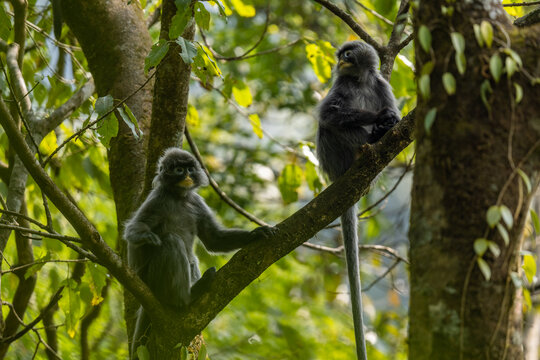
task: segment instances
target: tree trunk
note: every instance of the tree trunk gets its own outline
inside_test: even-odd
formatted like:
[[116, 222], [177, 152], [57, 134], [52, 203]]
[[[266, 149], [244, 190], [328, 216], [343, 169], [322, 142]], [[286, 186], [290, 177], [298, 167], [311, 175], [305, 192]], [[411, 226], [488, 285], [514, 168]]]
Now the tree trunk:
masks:
[[[418, 76], [427, 70], [428, 61], [435, 65], [431, 74], [431, 96], [423, 98], [419, 90], [416, 126], [417, 152], [412, 199], [410, 236], [411, 286], [409, 339], [409, 359], [518, 359], [523, 357], [521, 337], [522, 330], [521, 291], [514, 286], [510, 274], [520, 272], [521, 259], [519, 255], [522, 232], [528, 213], [531, 197], [539, 181], [540, 154], [537, 100], [540, 96], [539, 86], [533, 86], [524, 71], [518, 71], [510, 79], [503, 73], [498, 84], [490, 72], [489, 62], [492, 55], [498, 53], [504, 65], [507, 55], [502, 51], [507, 46], [519, 53], [527, 72], [533, 76], [538, 67], [538, 27], [517, 31], [508, 21], [501, 6], [492, 1], [455, 1], [452, 15], [442, 15], [440, 2], [422, 1], [415, 11], [415, 33], [423, 25], [431, 30], [431, 51], [424, 51], [417, 40], [416, 53]], [[490, 228], [486, 220], [486, 211], [493, 205], [505, 205], [512, 212], [513, 226], [506, 226], [502, 219], [499, 225], [508, 228], [509, 244], [505, 243], [496, 228]], [[491, 277], [487, 281], [479, 269], [473, 244], [477, 238], [484, 238], [497, 244], [501, 251], [499, 257], [487, 250], [482, 257], [491, 269]], [[466, 72], [461, 76], [457, 70], [451, 36], [453, 32], [460, 32], [465, 38]], [[490, 22], [493, 29], [493, 45], [489, 48], [479, 46], [473, 31], [473, 24], [479, 24], [482, 20]], [[456, 79], [456, 95], [447, 95], [441, 79], [445, 72], [451, 72]], [[437, 109], [436, 118], [428, 133], [425, 123], [426, 114], [433, 108]], [[532, 183], [532, 191], [528, 193], [517, 169], [528, 175]], [[485, 91], [487, 106], [482, 102], [481, 87], [485, 80], [492, 88], [493, 92]], [[521, 103], [516, 103], [515, 81], [522, 87], [524, 95]]]

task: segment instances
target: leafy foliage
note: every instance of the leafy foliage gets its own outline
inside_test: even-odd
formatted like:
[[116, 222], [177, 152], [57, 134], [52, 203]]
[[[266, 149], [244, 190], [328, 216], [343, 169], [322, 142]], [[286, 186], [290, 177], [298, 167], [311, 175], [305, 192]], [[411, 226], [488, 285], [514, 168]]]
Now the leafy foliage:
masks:
[[[336, 47], [355, 36], [339, 19], [309, 2], [270, 2], [268, 25], [266, 19], [268, 2], [261, 0], [239, 0], [193, 3], [179, 0], [168, 41], [158, 40], [158, 24], [150, 29], [154, 44], [145, 59], [144, 70], [151, 73], [168, 53], [174, 40], [181, 45], [183, 60], [192, 68], [187, 124], [213, 177], [224, 191], [242, 207], [268, 222], [277, 223], [320, 192], [326, 184], [312, 150], [317, 123], [313, 118], [315, 105], [330, 87]], [[229, 305], [204, 333], [209, 358], [230, 359], [252, 359], [255, 352], [260, 358], [321, 358], [350, 359], [354, 352], [345, 263], [342, 256], [300, 248], [273, 266]], [[31, 240], [35, 261], [45, 261], [25, 269], [25, 276], [38, 276], [34, 299], [23, 319], [29, 323], [60, 287], [65, 286], [54, 320], [63, 358], [79, 354], [82, 320], [99, 305], [102, 311], [88, 330], [93, 358], [127, 358], [127, 342], [123, 306], [123, 289], [101, 266], [91, 263], [66, 263], [61, 261], [78, 259], [76, 253], [53, 239]], [[123, 104], [108, 114], [121, 101], [107, 95], [87, 101], [41, 143], [40, 151], [48, 156], [66, 139], [75, 135], [52, 159], [46, 170], [60, 187], [68, 190], [74, 201], [91, 219], [106, 242], [114, 249], [119, 249], [115, 207], [109, 177], [107, 149], [121, 124], [127, 124], [135, 138], [146, 141], [131, 108]], [[24, 72], [27, 83], [35, 85], [30, 95], [37, 112], [49, 114], [71, 97], [77, 87], [84, 83], [89, 64], [72, 34], [60, 40], [72, 46], [73, 58], [50, 43], [45, 34], [52, 32], [51, 11], [40, 14], [33, 9], [27, 19], [44, 29], [44, 33], [29, 30], [40, 51], [30, 50], [25, 57]], [[370, 359], [404, 358], [407, 296], [395, 289], [388, 279], [384, 279], [365, 294]], [[416, 100], [411, 47], [407, 47], [396, 61], [391, 83], [404, 113], [410, 111]], [[385, 212], [362, 221], [361, 230], [364, 243], [372, 243], [395, 230], [396, 215]], [[255, 227], [226, 204], [208, 187], [199, 191], [227, 226]], [[373, 252], [362, 253], [362, 278], [367, 285], [391, 266], [390, 261]], [[26, 197], [29, 215], [43, 223], [47, 222], [39, 187], [29, 178]], [[31, 332], [9, 349], [8, 358], [31, 358], [36, 344], [35, 335]], [[388, 39], [391, 27], [367, 12], [366, 28], [380, 39]], [[361, 204], [364, 208], [379, 198], [396, 177], [385, 174]], [[181, 38], [189, 11], [193, 11], [197, 25], [205, 33], [206, 43], [198, 31], [194, 42]], [[8, 41], [13, 35], [11, 17], [6, 13], [9, 3], [0, 4], [0, 38]], [[52, 226], [59, 234], [77, 236], [66, 220], [51, 204]], [[393, 19], [397, 11], [397, 1], [365, 1], [366, 5]], [[329, 228], [312, 241], [326, 246], [339, 247], [339, 231]], [[2, 299], [12, 299], [17, 287], [15, 275], [6, 272], [2, 280]], [[198, 246], [202, 270], [212, 266], [223, 266], [228, 256], [210, 256]], [[4, 254], [6, 262], [17, 264], [18, 253], [11, 238]], [[143, 1], [139, 4], [149, 18], [159, 1]], [[260, 40], [259, 45], [240, 61], [224, 61], [222, 57], [240, 57]], [[406, 279], [404, 266], [392, 271], [402, 284]], [[8, 149], [6, 135], [0, 129], [0, 144]], [[85, 271], [79, 281], [72, 278], [81, 266]], [[82, 133], [77, 132], [106, 114], [104, 118]], [[44, 348], [40, 347], [37, 358], [46, 359]], [[1, 183], [0, 192], [4, 198], [8, 187]], [[409, 148], [400, 159], [410, 157], [413, 151]], [[141, 358], [146, 357], [145, 348], [139, 348]], [[394, 170], [401, 170], [401, 161], [397, 161]], [[404, 252], [405, 244], [399, 242], [400, 252]], [[2, 151], [2, 162], [8, 160]]]

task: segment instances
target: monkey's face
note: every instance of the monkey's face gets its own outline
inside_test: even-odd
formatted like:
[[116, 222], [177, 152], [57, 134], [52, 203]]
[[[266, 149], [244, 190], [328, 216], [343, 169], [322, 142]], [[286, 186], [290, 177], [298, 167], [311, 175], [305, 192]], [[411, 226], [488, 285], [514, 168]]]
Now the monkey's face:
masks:
[[344, 44], [338, 51], [336, 55], [338, 61], [337, 70], [339, 75], [358, 75], [367, 70], [375, 70], [378, 64], [378, 57], [373, 47], [366, 43], [358, 41], [352, 41]]
[[158, 171], [158, 177], [161, 184], [170, 187], [187, 190], [206, 184], [205, 179], [205, 175], [195, 158], [187, 152], [176, 148], [172, 148], [167, 150], [164, 156], [160, 159]]

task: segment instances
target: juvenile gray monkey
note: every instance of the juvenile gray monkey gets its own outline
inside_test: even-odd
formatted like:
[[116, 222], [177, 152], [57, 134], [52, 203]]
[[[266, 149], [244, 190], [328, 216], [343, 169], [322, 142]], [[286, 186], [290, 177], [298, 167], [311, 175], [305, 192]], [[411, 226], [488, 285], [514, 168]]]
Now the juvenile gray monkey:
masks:
[[[319, 127], [317, 137], [317, 153], [323, 171], [327, 173], [331, 181], [334, 181], [348, 170], [354, 160], [355, 155], [362, 145], [376, 142], [392, 127], [400, 120], [395, 98], [388, 83], [377, 71], [379, 59], [374, 49], [368, 44], [358, 41], [346, 42], [337, 52], [338, 64], [335, 71], [337, 76], [327, 96], [319, 105]], [[343, 238], [349, 279], [358, 359], [367, 359], [364, 339], [361, 290], [359, 267], [356, 206], [352, 206], [341, 217]]]
[[[260, 227], [252, 231], [224, 228], [217, 220], [201, 196], [196, 193], [197, 187], [207, 185], [207, 178], [195, 158], [189, 152], [176, 148], [169, 148], [159, 160], [157, 168], [157, 174], [153, 180], [153, 188], [146, 199], [125, 226], [124, 237], [128, 245], [128, 264], [149, 287], [157, 298], [164, 304], [178, 309], [187, 305], [204, 290], [205, 286], [215, 274], [215, 268], [210, 269], [201, 277], [196, 256], [192, 250], [196, 235], [201, 241], [209, 252], [227, 252], [238, 249], [255, 240], [271, 236], [275, 229], [271, 227]], [[132, 342], [132, 353], [135, 357], [136, 349], [149, 329], [150, 321], [142, 306], [138, 312], [135, 330]]]

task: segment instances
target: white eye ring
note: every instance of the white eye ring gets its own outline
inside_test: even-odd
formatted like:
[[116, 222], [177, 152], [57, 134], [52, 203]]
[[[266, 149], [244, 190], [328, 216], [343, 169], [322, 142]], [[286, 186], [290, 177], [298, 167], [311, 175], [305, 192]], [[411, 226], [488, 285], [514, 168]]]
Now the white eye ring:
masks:
[[352, 51], [350, 50], [348, 50], [344, 52], [343, 56], [346, 58], [350, 57], [352, 55]]

